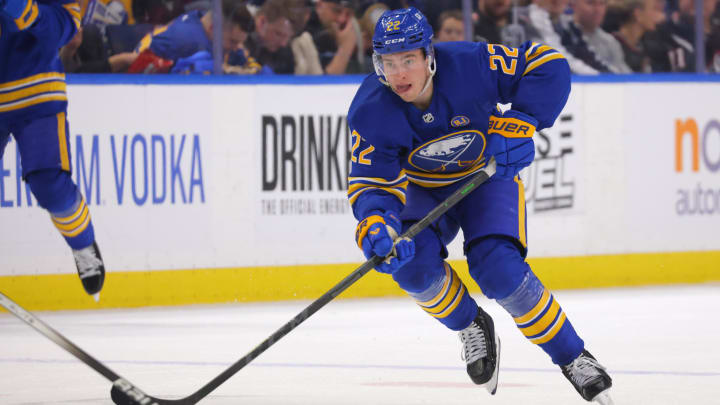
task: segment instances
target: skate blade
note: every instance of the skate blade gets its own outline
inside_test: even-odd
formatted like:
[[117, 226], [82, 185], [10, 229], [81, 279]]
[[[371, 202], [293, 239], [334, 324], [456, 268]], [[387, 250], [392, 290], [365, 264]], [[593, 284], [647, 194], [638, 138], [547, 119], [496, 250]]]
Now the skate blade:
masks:
[[93, 294], [92, 296], [96, 303], [99, 302], [100, 298], [100, 293], [95, 293], [97, 294]]
[[605, 389], [607, 390], [603, 391], [597, 395], [591, 400], [601, 405], [614, 405], [614, 403], [612, 399], [609, 394], [610, 389]]
[[497, 389], [499, 376], [500, 364], [501, 343], [500, 342], [499, 336], [495, 333], [496, 357], [496, 365], [495, 369], [491, 378], [488, 382], [483, 385], [488, 391], [491, 395], [495, 395]]

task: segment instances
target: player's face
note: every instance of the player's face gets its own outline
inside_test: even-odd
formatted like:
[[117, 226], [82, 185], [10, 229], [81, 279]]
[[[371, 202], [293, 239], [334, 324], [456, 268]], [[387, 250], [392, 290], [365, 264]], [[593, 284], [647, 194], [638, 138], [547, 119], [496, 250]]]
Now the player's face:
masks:
[[415, 50], [382, 55], [381, 58], [386, 79], [393, 91], [406, 102], [412, 102], [416, 100], [420, 94], [430, 74], [428, 70], [426, 57], [421, 49], [413, 49]]

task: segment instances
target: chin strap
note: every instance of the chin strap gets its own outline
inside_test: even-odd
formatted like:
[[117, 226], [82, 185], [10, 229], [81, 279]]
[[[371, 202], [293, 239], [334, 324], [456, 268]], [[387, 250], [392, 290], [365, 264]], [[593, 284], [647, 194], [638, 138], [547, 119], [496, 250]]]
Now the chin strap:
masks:
[[426, 81], [424, 86], [420, 93], [419, 92], [418, 97], [423, 95], [424, 93], [428, 88], [436, 71], [436, 66], [435, 59], [436, 58], [432, 57], [428, 59], [428, 70], [430, 74]]

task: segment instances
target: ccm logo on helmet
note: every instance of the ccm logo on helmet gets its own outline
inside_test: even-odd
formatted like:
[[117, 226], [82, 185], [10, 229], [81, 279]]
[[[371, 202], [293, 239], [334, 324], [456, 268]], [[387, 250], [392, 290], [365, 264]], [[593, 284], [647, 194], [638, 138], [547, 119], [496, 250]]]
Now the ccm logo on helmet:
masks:
[[390, 39], [385, 41], [385, 44], [390, 44], [404, 42], [405, 40], [405, 38], [398, 38], [394, 39]]

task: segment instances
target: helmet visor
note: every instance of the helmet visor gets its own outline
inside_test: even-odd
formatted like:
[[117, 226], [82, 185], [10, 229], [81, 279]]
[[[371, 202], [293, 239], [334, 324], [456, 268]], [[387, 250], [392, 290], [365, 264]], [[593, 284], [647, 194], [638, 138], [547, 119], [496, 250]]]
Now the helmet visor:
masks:
[[387, 54], [381, 55], [373, 52], [373, 61], [376, 73], [380, 76], [396, 75], [418, 69], [424, 68], [426, 64], [424, 54], [420, 53], [400, 52], [402, 53]]

